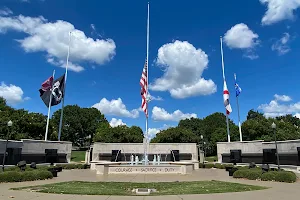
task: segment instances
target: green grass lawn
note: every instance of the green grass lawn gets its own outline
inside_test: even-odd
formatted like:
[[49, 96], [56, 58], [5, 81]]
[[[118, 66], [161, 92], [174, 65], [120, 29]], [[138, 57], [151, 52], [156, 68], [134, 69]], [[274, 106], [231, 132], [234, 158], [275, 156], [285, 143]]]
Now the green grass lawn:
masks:
[[217, 156], [211, 156], [209, 157], [205, 157], [205, 160], [208, 162], [214, 162], [214, 160], [218, 161], [218, 160]]
[[72, 181], [70, 182], [64, 182], [44, 185], [19, 188], [13, 188], [13, 190], [28, 190], [41, 192], [46, 193], [66, 194], [89, 195], [121, 195], [126, 196], [135, 194], [131, 192], [133, 188], [134, 189], [141, 188], [146, 188], [155, 189], [158, 191], [156, 193], [152, 193], [152, 195], [168, 195], [191, 194], [202, 194], [217, 193], [238, 192], [258, 190], [266, 189], [266, 187], [257, 186], [226, 182], [218, 181], [210, 181], [188, 182], [167, 182], [145, 183], [121, 182], [90, 182]]
[[74, 162], [78, 162], [85, 161], [85, 151], [72, 151], [71, 154], [71, 161]]

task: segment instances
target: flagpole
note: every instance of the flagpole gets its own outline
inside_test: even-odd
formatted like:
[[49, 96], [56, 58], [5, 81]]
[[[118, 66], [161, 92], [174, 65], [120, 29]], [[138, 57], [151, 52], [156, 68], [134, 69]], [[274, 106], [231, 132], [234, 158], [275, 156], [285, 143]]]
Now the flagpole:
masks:
[[64, 87], [63, 96], [64, 94], [62, 101], [62, 106], [60, 119], [59, 130], [58, 137], [58, 141], [60, 141], [61, 134], [62, 128], [63, 115], [64, 103], [65, 96], [66, 84], [67, 78], [68, 66], [69, 62], [70, 48], [71, 36], [71, 32], [69, 32], [69, 36], [68, 51], [67, 56], [66, 67], [64, 81]]
[[53, 70], [53, 74], [52, 76], [53, 80], [51, 86], [51, 90], [49, 103], [48, 108], [48, 113], [47, 122], [45, 136], [45, 141], [47, 141], [47, 139], [49, 124], [50, 115], [52, 100], [52, 91], [54, 79], [55, 74], [55, 70]]
[[[148, 142], [149, 144], [148, 137], [148, 121], [149, 117], [148, 104], [148, 79], [149, 75], [148, 71], [149, 65], [148, 58], [149, 60], [149, 3], [148, 1], [147, 18], [147, 45], [146, 54], [147, 70], [147, 82], [146, 99], [146, 110], [147, 108], [146, 122], [145, 129], [146, 127], [145, 142], [145, 148], [144, 153], [145, 153], [144, 157], [145, 159], [147, 158]], [[148, 162], [148, 160], [145, 160], [145, 164], [149, 163]]]
[[[225, 77], [224, 62], [223, 47], [223, 42], [222, 37], [220, 37], [221, 49], [222, 66], [223, 78], [224, 83], [225, 81]], [[230, 142], [230, 136], [229, 125], [229, 121], [227, 111], [225, 108], [226, 112], [226, 116], [227, 132], [228, 142]]]
[[[240, 140], [242, 143], [242, 132], [240, 120], [240, 113], [239, 104], [238, 95], [236, 95], [237, 108], [238, 112], [238, 122], [239, 128]], [[234, 74], [235, 81], [236, 83], [236, 74]]]

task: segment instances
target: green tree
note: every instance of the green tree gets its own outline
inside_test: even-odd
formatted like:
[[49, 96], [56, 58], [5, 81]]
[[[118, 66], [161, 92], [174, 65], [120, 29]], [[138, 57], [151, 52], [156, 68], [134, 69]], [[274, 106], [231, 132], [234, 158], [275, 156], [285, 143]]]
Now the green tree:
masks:
[[276, 117], [276, 119], [280, 121], [287, 122], [296, 126], [300, 127], [300, 119], [290, 114], [288, 114], [288, 115]]
[[188, 119], [180, 120], [178, 126], [178, 127], [183, 128], [190, 130], [194, 133], [199, 136], [201, 135], [205, 135], [205, 132], [203, 128], [205, 126], [202, 119], [196, 118], [190, 118]]
[[[40, 113], [33, 113], [23, 109], [14, 109], [8, 106], [6, 103], [5, 99], [0, 97], [0, 114], [1, 112], [0, 119], [1, 122], [0, 127], [0, 138], [6, 139], [8, 137], [9, 139], [13, 139], [17, 140], [26, 138], [29, 139], [43, 139], [44, 137], [45, 130], [46, 126], [46, 116]], [[8, 131], [7, 123], [10, 119], [13, 123], [13, 126]]]
[[258, 112], [259, 111], [255, 111], [252, 109], [248, 112], [247, 116], [247, 120], [254, 119], [261, 119], [265, 118], [262, 113]]
[[158, 133], [151, 141], [151, 143], [198, 143], [200, 140], [199, 136], [198, 136], [190, 130], [185, 128], [177, 127], [172, 127]]
[[[64, 107], [63, 122], [61, 140], [71, 141], [75, 145], [79, 146], [83, 146], [87, 143], [91, 142], [96, 131], [99, 125], [103, 123], [108, 123], [104, 116], [100, 111], [95, 108], [82, 108], [77, 105], [69, 105]], [[60, 109], [53, 113], [51, 125], [55, 127], [55, 132], [54, 130], [53, 135], [49, 137], [53, 138], [58, 135], [60, 119], [61, 109]]]
[[143, 142], [143, 132], [141, 128], [136, 126], [129, 127], [125, 125], [115, 127], [111, 127], [103, 124], [97, 130], [94, 140], [96, 142], [115, 143], [139, 143]]

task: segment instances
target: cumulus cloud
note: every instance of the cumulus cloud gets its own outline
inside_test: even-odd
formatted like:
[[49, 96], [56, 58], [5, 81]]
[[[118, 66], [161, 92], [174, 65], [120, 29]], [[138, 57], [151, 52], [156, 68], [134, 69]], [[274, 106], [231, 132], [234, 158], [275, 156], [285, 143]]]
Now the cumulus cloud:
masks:
[[112, 118], [110, 122], [109, 123], [111, 127], [116, 127], [121, 125], [125, 125], [127, 124], [123, 122], [122, 119], [120, 119]]
[[190, 118], [196, 118], [197, 116], [197, 114], [193, 113], [183, 113], [182, 111], [178, 110], [177, 110], [172, 113], [168, 113], [165, 109], [155, 106], [152, 111], [152, 118], [156, 121], [175, 121], [177, 122], [183, 119]]
[[135, 118], [139, 117], [139, 113], [138, 109], [134, 109], [130, 111], [128, 110], [127, 109], [121, 98], [116, 99], [108, 100], [106, 98], [102, 98], [100, 102], [93, 105], [92, 107], [96, 108], [102, 112], [100, 113], [106, 114], [104, 115], [109, 115], [123, 117]]
[[258, 109], [262, 110], [265, 116], [268, 117], [274, 117], [281, 116], [289, 114], [293, 114], [296, 115], [299, 111], [300, 113], [300, 102], [294, 103], [286, 104], [286, 102], [290, 102], [292, 100], [291, 97], [290, 97], [286, 95], [279, 95], [275, 94], [274, 97], [275, 99], [271, 101], [267, 104], [263, 104], [258, 107]]
[[261, 4], [266, 5], [267, 5], [267, 10], [261, 21], [263, 25], [270, 25], [278, 22], [284, 20], [291, 20], [295, 18], [294, 12], [300, 7], [300, 0], [260, 0]]
[[242, 49], [246, 49], [255, 47], [258, 43], [258, 41], [257, 40], [259, 36], [251, 30], [249, 28], [246, 24], [242, 23], [238, 24], [237, 24], [227, 31], [224, 36], [224, 41], [229, 48], [235, 48]]
[[218, 88], [212, 80], [206, 80], [202, 77], [203, 71], [207, 68], [208, 64], [208, 57], [206, 53], [200, 49], [196, 49], [193, 45], [186, 41], [179, 41], [177, 40], [173, 42], [165, 44], [159, 48], [157, 57], [156, 62], [157, 65], [163, 67], [164, 73], [162, 77], [158, 78], [151, 84], [149, 88], [154, 91], [169, 91], [172, 97], [177, 98], [185, 98], [193, 96], [204, 95], [209, 95], [215, 93]]
[[65, 63], [69, 41], [69, 32], [71, 32], [70, 55], [70, 70], [77, 72], [82, 71], [84, 68], [77, 63], [81, 62], [88, 62], [102, 65], [112, 60], [116, 53], [115, 52], [116, 47], [115, 42], [111, 39], [93, 39], [86, 36], [84, 32], [75, 28], [74, 25], [68, 22], [61, 20], [54, 22], [49, 22], [43, 17], [29, 17], [21, 15], [17, 16], [10, 16], [0, 17], [0, 33], [4, 34], [10, 31], [24, 32], [27, 35], [23, 38], [17, 40], [26, 53], [37, 52], [46, 52], [46, 57], [48, 62], [56, 66], [65, 67]]
[[294, 113], [294, 117], [296, 117], [300, 119], [300, 113], [296, 113], [295, 115]]
[[169, 128], [172, 127], [172, 126], [165, 124], [161, 127], [159, 128], [149, 128], [148, 131], [148, 135], [149, 137], [147, 138], [151, 139], [155, 137], [157, 133], [159, 133], [161, 131]]
[[276, 101], [280, 101], [287, 102], [291, 101], [293, 99], [289, 96], [285, 95], [281, 95], [275, 94], [274, 97]]
[[237, 24], [227, 31], [224, 36], [224, 41], [227, 46], [232, 49], [242, 49], [245, 51], [244, 56], [251, 59], [255, 59], [259, 56], [255, 54], [254, 48], [258, 45], [260, 41], [259, 40], [258, 41], [259, 35], [253, 32], [246, 24], [242, 23], [238, 24]]
[[7, 103], [11, 105], [15, 105], [19, 103], [25, 101], [23, 100], [28, 100], [31, 98], [27, 97], [23, 98], [23, 94], [24, 94], [23, 90], [18, 86], [12, 84], [8, 85], [7, 85], [3, 82], [1, 82], [0, 89], [0, 97], [4, 97], [2, 98], [6, 99]]
[[281, 38], [274, 43], [271, 48], [273, 51], [277, 51], [278, 55], [283, 55], [287, 53], [291, 50], [289, 44], [291, 37], [290, 39], [290, 34], [288, 33], [284, 33], [282, 37], [283, 38]]

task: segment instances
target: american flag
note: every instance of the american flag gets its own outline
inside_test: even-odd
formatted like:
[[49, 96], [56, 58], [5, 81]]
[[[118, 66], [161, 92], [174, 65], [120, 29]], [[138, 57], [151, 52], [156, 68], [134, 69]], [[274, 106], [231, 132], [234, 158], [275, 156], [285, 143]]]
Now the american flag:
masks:
[[141, 107], [142, 109], [145, 113], [146, 117], [148, 117], [148, 108], [147, 103], [148, 105], [147, 98], [148, 84], [147, 79], [148, 73], [147, 75], [147, 70], [148, 66], [147, 65], [147, 61], [145, 61], [145, 63], [141, 77], [140, 81], [141, 91], [142, 102]]
[[53, 76], [49, 77], [46, 81], [43, 82], [39, 91], [40, 91], [40, 95], [41, 97], [43, 93], [50, 90], [53, 84]]
[[229, 93], [226, 82], [224, 79], [224, 86], [223, 93], [224, 105], [226, 109], [226, 114], [229, 115], [232, 111], [232, 110], [229, 100]]

